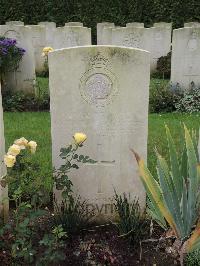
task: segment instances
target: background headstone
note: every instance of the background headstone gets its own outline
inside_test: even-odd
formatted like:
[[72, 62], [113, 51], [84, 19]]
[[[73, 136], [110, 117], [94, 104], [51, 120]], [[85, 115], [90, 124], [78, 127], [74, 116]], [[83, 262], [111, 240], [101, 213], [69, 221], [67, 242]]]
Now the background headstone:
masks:
[[106, 27], [115, 27], [115, 24], [113, 23], [107, 22], [103, 22], [101, 23], [97, 23], [97, 44], [100, 45], [104, 44], [102, 41], [102, 37], [103, 29]]
[[19, 25], [23, 26], [24, 24], [24, 22], [20, 21], [8, 21], [4, 24], [9, 25]]
[[184, 27], [200, 27], [200, 23], [198, 22], [187, 22], [189, 23], [184, 23]]
[[[1, 86], [1, 82], [0, 85], [0, 181], [6, 174], [6, 168], [4, 163], [3, 163], [5, 152], [5, 145], [4, 130], [3, 111], [2, 105]], [[7, 220], [8, 216], [9, 206], [8, 193], [8, 189], [7, 187], [5, 188], [0, 185], [0, 217], [5, 220]]]
[[134, 22], [129, 22], [131, 23], [127, 23], [126, 26], [127, 27], [139, 27], [144, 28], [144, 23]]
[[156, 22], [158, 23], [154, 23], [153, 26], [154, 27], [155, 27], [158, 28], [156, 27], [162, 28], [166, 28], [172, 30], [172, 23], [162, 22]]
[[83, 26], [83, 23], [79, 22], [69, 22], [65, 23], [65, 26]]
[[38, 25], [40, 25], [45, 26], [46, 30], [46, 46], [49, 46], [53, 48], [55, 35], [56, 27], [56, 23], [54, 22], [39, 22]]
[[91, 29], [86, 27], [78, 26], [67, 26], [63, 27], [60, 27], [56, 28], [54, 41], [54, 45], [53, 45], [55, 49], [60, 49], [69, 47], [82, 46], [91, 45]]
[[195, 82], [195, 85], [200, 86], [200, 32], [200, 28], [195, 28], [190, 27], [173, 30], [172, 54], [171, 75], [171, 83], [175, 84], [179, 83], [180, 86], [185, 89], [189, 89], [191, 82]]
[[3, 25], [1, 26], [0, 27], [0, 35], [17, 40], [17, 45], [22, 48], [26, 50], [26, 51], [21, 61], [17, 70], [18, 71], [8, 73], [6, 79], [8, 87], [9, 87], [14, 90], [19, 91], [23, 91], [26, 93], [34, 93], [35, 89], [35, 70], [34, 49], [32, 43], [32, 37], [31, 28], [30, 28], [26, 26], [7, 25]]
[[45, 59], [42, 55], [43, 48], [46, 46], [46, 30], [45, 26], [39, 25], [28, 25], [30, 26], [27, 26], [31, 28], [32, 36], [32, 42], [34, 49], [35, 67], [36, 72], [40, 73], [41, 72], [45, 70], [44, 65]]
[[[150, 72], [150, 56], [148, 52], [137, 49], [109, 46], [88, 46], [58, 50], [49, 54], [51, 113], [51, 122], [53, 165], [57, 168], [62, 164], [62, 160], [59, 158], [60, 148], [65, 146], [72, 141], [72, 135], [76, 132], [83, 132], [87, 134], [88, 138], [84, 146], [80, 150], [81, 154], [86, 154], [98, 162], [95, 164], [85, 164], [78, 170], [71, 173], [70, 178], [73, 182], [75, 191], [81, 196], [82, 200], [87, 200], [87, 204], [97, 213], [96, 221], [102, 222], [114, 216], [113, 196], [115, 188], [117, 193], [131, 193], [132, 198], [137, 196], [142, 207], [145, 207], [145, 194], [143, 186], [138, 176], [137, 165], [129, 148], [133, 148], [138, 152], [142, 158], [146, 159], [147, 153], [148, 111], [149, 86]], [[55, 191], [55, 195], [58, 201], [61, 200], [58, 191]]]

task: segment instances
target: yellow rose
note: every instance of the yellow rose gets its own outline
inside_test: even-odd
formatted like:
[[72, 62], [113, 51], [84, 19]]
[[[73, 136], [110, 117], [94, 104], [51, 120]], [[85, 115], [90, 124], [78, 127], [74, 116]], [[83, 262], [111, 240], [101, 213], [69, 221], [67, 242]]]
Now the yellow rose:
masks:
[[10, 168], [11, 167], [13, 167], [16, 161], [16, 157], [12, 155], [8, 154], [4, 156], [4, 162], [6, 166]]
[[15, 140], [14, 144], [18, 145], [19, 147], [20, 145], [20, 149], [25, 149], [28, 143], [28, 140], [23, 137], [22, 138]]
[[13, 144], [13, 145], [9, 147], [8, 152], [7, 154], [10, 155], [16, 156], [20, 153], [20, 149], [21, 150], [19, 145]]
[[30, 147], [31, 153], [35, 153], [36, 152], [37, 144], [35, 141], [30, 141], [28, 144], [29, 149]]
[[42, 56], [47, 56], [49, 52], [51, 52], [55, 50], [51, 47], [44, 47], [42, 52]]
[[87, 138], [86, 134], [82, 133], [75, 133], [73, 137], [75, 141], [75, 142], [77, 145], [81, 145]]

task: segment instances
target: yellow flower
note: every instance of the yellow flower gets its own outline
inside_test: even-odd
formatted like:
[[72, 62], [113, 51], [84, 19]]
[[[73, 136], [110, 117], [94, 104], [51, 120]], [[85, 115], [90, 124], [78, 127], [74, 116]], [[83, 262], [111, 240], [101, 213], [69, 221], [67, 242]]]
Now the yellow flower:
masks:
[[19, 145], [13, 144], [13, 145], [9, 147], [8, 152], [7, 154], [10, 155], [16, 156], [20, 153], [20, 149], [21, 150]]
[[6, 166], [10, 168], [11, 167], [13, 167], [16, 161], [16, 157], [12, 155], [8, 154], [4, 156], [4, 162]]
[[47, 56], [49, 52], [53, 52], [55, 50], [51, 47], [44, 47], [42, 52], [42, 56]]
[[28, 140], [23, 137], [22, 138], [15, 140], [14, 143], [15, 144], [21, 147], [19, 148], [21, 149], [25, 149], [28, 143]]
[[28, 147], [30, 147], [31, 153], [35, 153], [36, 152], [37, 144], [35, 141], [31, 141], [28, 143]]
[[75, 142], [77, 145], [81, 145], [87, 138], [86, 134], [82, 133], [75, 133], [73, 137], [75, 141]]

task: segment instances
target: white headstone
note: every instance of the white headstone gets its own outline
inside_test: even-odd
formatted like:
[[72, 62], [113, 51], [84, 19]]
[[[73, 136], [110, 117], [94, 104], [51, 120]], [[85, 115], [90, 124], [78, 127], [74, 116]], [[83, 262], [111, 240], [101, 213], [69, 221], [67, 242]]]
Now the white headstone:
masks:
[[151, 70], [153, 73], [156, 69], [158, 57], [165, 56], [170, 52], [171, 44], [171, 30], [167, 28], [150, 28], [128, 27], [120, 27], [122, 28], [118, 28], [112, 29], [112, 45], [116, 45], [143, 49], [149, 51], [151, 54]]
[[[87, 200], [87, 204], [96, 212], [96, 220], [102, 222], [115, 217], [113, 204], [114, 188], [118, 194], [124, 193], [131, 193], [132, 197], [138, 197], [142, 207], [145, 207], [145, 194], [143, 186], [138, 176], [138, 167], [129, 148], [133, 147], [146, 161], [147, 153], [148, 111], [149, 85], [150, 73], [150, 56], [148, 52], [137, 49], [109, 46], [87, 46], [58, 50], [49, 54], [50, 84], [52, 149], [53, 153], [53, 165], [57, 168], [63, 163], [59, 156], [61, 147], [65, 147], [67, 143], [72, 142], [72, 135], [76, 132], [83, 132], [87, 134], [88, 138], [83, 148], [80, 149], [81, 154], [86, 154], [98, 162], [94, 164], [85, 164], [78, 170], [70, 173], [70, 178], [74, 185], [75, 192], [79, 194], [83, 200]], [[55, 195], [58, 201], [61, 200], [59, 193], [55, 191]]]
[[44, 67], [45, 58], [41, 56], [42, 54], [43, 49], [46, 45], [46, 30], [45, 26], [39, 25], [30, 25], [27, 27], [30, 27], [32, 32], [32, 41], [34, 49], [35, 64], [35, 68], [36, 72], [40, 73], [41, 72], [45, 70]]
[[60, 27], [56, 28], [54, 42], [54, 48], [57, 49], [65, 48], [70, 47], [80, 46], [91, 45], [91, 29], [86, 27], [76, 26], [66, 26], [64, 27]]
[[19, 25], [23, 26], [24, 24], [24, 22], [20, 21], [8, 21], [4, 24], [9, 25]]
[[115, 24], [114, 23], [106, 22], [101, 22], [103, 23], [98, 23], [97, 26], [97, 44], [100, 45], [104, 44], [102, 41], [102, 33], [104, 28], [107, 27], [115, 27]]
[[111, 45], [112, 43], [112, 29], [114, 29], [114, 27], [110, 27], [106, 26], [105, 27], [104, 26], [102, 30], [101, 41], [101, 45]]
[[132, 23], [128, 23], [127, 22], [126, 27], [137, 27], [144, 28], [144, 23], [134, 22], [130, 22]]
[[83, 23], [79, 22], [69, 22], [65, 23], [65, 26], [83, 26]]
[[54, 40], [56, 28], [56, 23], [54, 22], [39, 22], [38, 25], [40, 25], [45, 26], [46, 30], [46, 46], [51, 46], [49, 47], [55, 48], [53, 47], [54, 43]]
[[162, 22], [157, 22], [159, 23], [155, 23], [154, 22], [153, 27], [155, 27], [158, 28], [156, 27], [161, 28], [166, 28], [172, 30], [172, 23]]
[[[0, 85], [0, 181], [6, 174], [6, 168], [4, 163], [3, 163], [5, 152], [5, 145], [4, 130], [3, 111], [2, 105], [1, 86], [1, 82]], [[0, 183], [0, 217], [4, 219], [5, 220], [7, 220], [8, 216], [9, 205], [8, 194], [8, 188], [6, 187], [4, 188]]]
[[195, 28], [190, 27], [177, 29], [173, 31], [172, 53], [171, 76], [171, 80], [173, 84], [179, 83], [182, 88], [188, 89], [192, 81], [198, 86], [200, 86], [200, 63], [199, 65], [200, 59], [200, 28]]
[[189, 23], [184, 23], [184, 27], [200, 27], [200, 22], [187, 22]]
[[0, 25], [0, 35], [4, 36], [8, 38], [15, 39], [17, 40], [17, 45], [21, 48], [25, 49], [26, 51], [21, 61], [17, 70], [18, 71], [12, 72], [7, 74], [7, 79], [6, 79], [8, 86], [14, 90], [19, 91], [23, 91], [26, 93], [34, 93], [35, 91], [35, 70], [34, 49], [32, 43], [32, 37], [31, 28], [30, 28], [26, 26], [18, 26], [14, 25], [10, 26], [6, 25], [2, 25], [1, 27]]

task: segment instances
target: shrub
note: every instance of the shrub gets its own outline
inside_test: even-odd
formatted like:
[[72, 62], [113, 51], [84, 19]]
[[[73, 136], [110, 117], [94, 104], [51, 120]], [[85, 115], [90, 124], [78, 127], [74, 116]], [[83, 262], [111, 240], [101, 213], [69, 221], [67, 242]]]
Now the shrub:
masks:
[[177, 110], [177, 111], [191, 113], [195, 112], [199, 112], [200, 110], [200, 88], [196, 87], [193, 81], [189, 89], [184, 91], [183, 97], [177, 102], [176, 101], [175, 106]]
[[137, 246], [142, 238], [147, 234], [148, 227], [148, 223], [146, 219], [145, 212], [142, 212], [139, 203], [137, 199], [131, 200], [130, 199], [130, 194], [128, 199], [125, 193], [122, 195], [118, 195], [115, 191], [115, 207], [119, 217], [119, 220], [117, 224], [117, 227], [121, 236], [129, 238], [129, 239], [133, 245]]
[[176, 103], [180, 100], [182, 96], [182, 92], [178, 87], [174, 89], [169, 85], [171, 84], [167, 84], [161, 80], [158, 79], [153, 82], [153, 84], [150, 88], [149, 105], [150, 113], [157, 113], [172, 112], [176, 110]]
[[171, 70], [171, 52], [170, 52], [166, 55], [168, 56], [163, 56], [158, 59], [157, 64], [157, 74], [164, 79], [166, 78], [168, 79], [170, 78]]
[[179, 240], [180, 246], [178, 249], [182, 246], [181, 250], [181, 254], [191, 252], [200, 247], [200, 222], [198, 224], [200, 200], [199, 196], [200, 178], [200, 170], [198, 148], [198, 140], [195, 132], [189, 133], [188, 129], [184, 125], [184, 138], [182, 142], [182, 155], [179, 157], [169, 130], [166, 126], [170, 162], [169, 166], [165, 160], [156, 150], [157, 158], [157, 177], [153, 177], [141, 158], [135, 152], [135, 155], [139, 165], [140, 176], [149, 199], [148, 204], [150, 214], [163, 228], [167, 229], [169, 225], [177, 239]]

